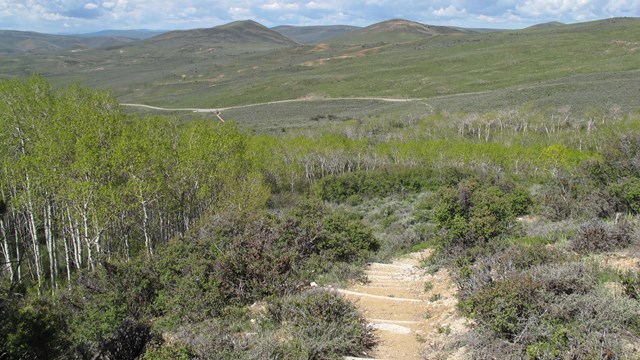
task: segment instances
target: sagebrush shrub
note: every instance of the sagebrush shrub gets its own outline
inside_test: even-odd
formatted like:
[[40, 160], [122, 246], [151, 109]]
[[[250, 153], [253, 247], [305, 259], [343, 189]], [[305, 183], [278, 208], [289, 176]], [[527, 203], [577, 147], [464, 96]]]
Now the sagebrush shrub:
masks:
[[373, 347], [376, 343], [373, 328], [368, 325], [366, 320], [360, 316], [355, 305], [336, 292], [317, 289], [312, 289], [297, 295], [283, 298], [269, 305], [268, 309], [270, 316], [289, 330], [291, 335], [308, 356], [308, 358], [319, 359], [337, 358], [343, 356], [350, 355], [357, 356]]
[[623, 248], [631, 244], [633, 240], [633, 232], [631, 226], [625, 221], [615, 224], [611, 224], [601, 221], [591, 221], [581, 225], [576, 235], [568, 244], [570, 249], [580, 253], [600, 252], [614, 250]]
[[628, 271], [627, 272], [620, 274], [620, 281], [623, 286], [624, 292], [626, 295], [633, 299], [640, 301], [640, 272]]

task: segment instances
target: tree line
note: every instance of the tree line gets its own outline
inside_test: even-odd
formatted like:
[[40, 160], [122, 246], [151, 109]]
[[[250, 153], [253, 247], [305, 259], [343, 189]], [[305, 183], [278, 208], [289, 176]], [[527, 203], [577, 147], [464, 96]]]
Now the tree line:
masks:
[[163, 117], [132, 117], [125, 114], [115, 99], [105, 92], [86, 90], [76, 86], [56, 91], [42, 78], [35, 76], [27, 80], [6, 80], [0, 83], [0, 146], [1, 150], [0, 185], [1, 202], [0, 231], [4, 269], [12, 281], [35, 280], [40, 288], [48, 287], [53, 291], [64, 277], [70, 283], [73, 270], [84, 268], [94, 269], [100, 258], [127, 258], [141, 253], [152, 256], [158, 244], [186, 231], [205, 213], [215, 208], [236, 207], [243, 212], [266, 201], [267, 192], [260, 175], [248, 157], [246, 139], [235, 126], [197, 120], [180, 126]]

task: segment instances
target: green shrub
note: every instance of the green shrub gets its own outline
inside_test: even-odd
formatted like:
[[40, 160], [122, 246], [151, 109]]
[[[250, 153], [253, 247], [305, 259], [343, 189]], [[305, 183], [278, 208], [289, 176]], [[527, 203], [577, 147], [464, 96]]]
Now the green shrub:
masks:
[[626, 177], [610, 187], [613, 194], [618, 200], [620, 208], [619, 210], [632, 214], [640, 214], [640, 178], [636, 177]]
[[80, 273], [77, 279], [78, 284], [64, 299], [65, 304], [73, 313], [71, 319], [71, 329], [76, 349], [83, 354], [93, 356], [103, 351], [106, 343], [115, 334], [126, 319], [136, 322], [145, 323], [151, 318], [161, 314], [156, 312], [154, 303], [162, 286], [158, 276], [149, 265], [144, 262], [133, 261], [128, 263], [110, 263], [105, 261], [93, 272], [86, 272]]
[[329, 261], [338, 262], [360, 262], [369, 258], [370, 254], [378, 250], [380, 246], [371, 229], [363, 224], [359, 219], [352, 214], [343, 212], [337, 212], [326, 217], [323, 221], [323, 236], [318, 239], [317, 246], [322, 256]]
[[226, 301], [220, 288], [221, 282], [215, 271], [215, 264], [220, 253], [211, 240], [186, 238], [172, 240], [158, 251], [154, 265], [159, 275], [162, 286], [155, 301], [155, 307], [163, 316], [157, 324], [163, 327], [172, 328], [181, 323], [190, 322], [198, 322], [210, 317], [219, 315]]
[[459, 307], [464, 314], [476, 320], [479, 325], [487, 328], [496, 334], [499, 338], [511, 341], [523, 331], [527, 319], [534, 314], [539, 314], [542, 310], [538, 300], [539, 285], [532, 277], [526, 274], [516, 274], [496, 283], [491, 287], [483, 287], [469, 295], [466, 299], [459, 303]]
[[382, 197], [398, 193], [413, 193], [422, 191], [435, 189], [439, 182], [430, 169], [423, 168], [415, 169], [401, 169], [386, 169], [381, 171], [369, 172], [355, 172], [338, 175], [326, 176], [319, 180], [316, 187], [316, 191], [319, 197], [325, 201], [342, 202], [354, 196], [367, 197]]
[[533, 201], [529, 193], [522, 189], [516, 189], [508, 194], [508, 202], [510, 205], [510, 212], [515, 216], [520, 216], [528, 214], [530, 210], [533, 205]]
[[597, 272], [593, 267], [580, 263], [546, 263], [532, 267], [522, 272], [516, 272], [503, 278], [496, 278], [471, 292], [458, 304], [461, 311], [476, 320], [477, 325], [467, 341], [474, 357], [483, 357], [547, 359], [568, 358], [585, 359], [600, 358], [606, 354], [606, 358], [625, 358], [630, 355], [620, 339], [624, 336], [631, 341], [637, 341], [640, 327], [640, 303], [631, 299], [614, 295], [598, 288]]
[[[464, 299], [468, 295], [481, 288], [489, 286], [493, 283], [513, 275], [522, 273], [534, 267], [546, 264], [562, 262], [566, 259], [566, 255], [559, 250], [547, 247], [539, 244], [530, 246], [524, 245], [513, 245], [505, 247], [501, 243], [492, 245], [497, 249], [484, 249], [487, 253], [481, 254], [474, 259], [469, 259], [455, 272], [453, 277], [460, 291], [459, 296]], [[462, 259], [457, 259], [458, 263]]]
[[619, 274], [621, 283], [623, 287], [625, 294], [631, 298], [640, 301], [640, 273], [631, 271], [628, 271], [623, 273]]
[[71, 355], [70, 348], [69, 327], [67, 314], [58, 306], [45, 297], [23, 299], [19, 297], [11, 297], [7, 298], [0, 298], [0, 314], [2, 318], [0, 325], [0, 343], [2, 343], [2, 359], [48, 359], [63, 358]]

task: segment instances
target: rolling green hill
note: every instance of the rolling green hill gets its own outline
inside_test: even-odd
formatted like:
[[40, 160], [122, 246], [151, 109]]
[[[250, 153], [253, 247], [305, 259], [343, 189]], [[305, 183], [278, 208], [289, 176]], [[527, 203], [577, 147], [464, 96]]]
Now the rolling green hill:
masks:
[[143, 41], [143, 43], [150, 43], [164, 45], [167, 43], [181, 44], [185, 42], [196, 43], [200, 45], [225, 43], [230, 44], [256, 44], [293, 45], [295, 42], [279, 33], [268, 28], [254, 21], [249, 20], [235, 22], [224, 25], [211, 28], [175, 31], [167, 32]]
[[[290, 99], [311, 98], [316, 106], [329, 98], [378, 97], [419, 99], [430, 106], [421, 109], [465, 110], [516, 107], [525, 104], [548, 107], [570, 105], [578, 108], [619, 106], [624, 109], [639, 108], [640, 78], [640, 19], [622, 18], [601, 21], [559, 26], [546, 26], [520, 30], [483, 33], [471, 33], [462, 29], [431, 27], [406, 21], [394, 20], [359, 30], [327, 44], [302, 46], [274, 31], [254, 22], [238, 22], [215, 28], [172, 32], [123, 46], [57, 55], [3, 56], [0, 60], [0, 77], [24, 76], [37, 71], [59, 85], [75, 82], [88, 86], [109, 89], [123, 102], [169, 107], [215, 108]], [[285, 104], [286, 110], [269, 112], [236, 111], [246, 117], [255, 116], [268, 117], [273, 113], [293, 113], [296, 107], [311, 114], [307, 104]], [[372, 114], [369, 109], [361, 111], [364, 117]], [[347, 114], [358, 117], [351, 107]]]

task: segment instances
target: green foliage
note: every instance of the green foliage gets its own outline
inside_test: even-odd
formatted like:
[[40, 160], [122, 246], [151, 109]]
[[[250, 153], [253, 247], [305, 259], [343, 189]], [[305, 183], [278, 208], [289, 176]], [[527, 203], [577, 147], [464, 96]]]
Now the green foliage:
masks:
[[343, 202], [354, 196], [375, 197], [382, 197], [398, 193], [411, 193], [434, 189], [437, 185], [437, 181], [431, 171], [424, 169], [398, 169], [394, 170], [390, 170], [371, 172], [356, 172], [339, 175], [323, 177], [318, 183], [317, 190], [319, 197], [326, 201], [339, 202]]
[[[74, 344], [79, 352], [87, 354], [94, 354], [112, 351], [120, 353], [139, 353], [151, 336], [147, 323], [151, 318], [157, 315], [154, 308], [154, 303], [162, 286], [158, 275], [144, 263], [140, 262], [124, 263], [110, 263], [106, 262], [93, 273], [86, 272], [78, 275], [78, 284], [65, 300], [65, 305], [73, 311], [71, 318], [71, 328]], [[130, 335], [135, 338], [124, 341]]]
[[220, 314], [224, 305], [224, 299], [220, 289], [221, 279], [217, 278], [213, 267], [220, 253], [209, 240], [184, 239], [186, 240], [173, 240], [160, 250], [154, 265], [162, 285], [154, 304], [156, 311], [163, 315], [159, 322], [159, 326], [172, 328], [181, 323], [196, 322]]
[[69, 338], [69, 327], [66, 314], [49, 299], [45, 298], [29, 298], [24, 300], [19, 297], [0, 298], [0, 313], [3, 319], [0, 325], [0, 340], [3, 344], [3, 358], [12, 359], [23, 359], [60, 358], [68, 356], [71, 342]]
[[[599, 358], [603, 352], [615, 357], [629, 356], [618, 337], [628, 331], [634, 332], [637, 323], [640, 319], [637, 312], [640, 307], [630, 299], [621, 298], [598, 288], [596, 269], [580, 263], [555, 264], [551, 263], [531, 267], [521, 272], [507, 272], [505, 277], [498, 277], [471, 293], [458, 305], [462, 312], [476, 319], [479, 326], [477, 332], [489, 331], [491, 339], [486, 340], [482, 345], [486, 349], [501, 341], [507, 341], [512, 347], [507, 354], [517, 357], [544, 358], [566, 357], [570, 354], [583, 358]], [[498, 273], [506, 271], [503, 267], [496, 269]]]
[[446, 231], [446, 237], [441, 246], [448, 248], [459, 246], [466, 248], [482, 243], [486, 243], [495, 238], [508, 234], [513, 229], [515, 218], [514, 209], [519, 211], [528, 208], [526, 193], [519, 192], [512, 196], [496, 186], [481, 186], [474, 180], [467, 180], [458, 184], [457, 188], [443, 187], [437, 192], [438, 204], [434, 211], [434, 220], [436, 224]]
[[640, 301], [640, 272], [627, 271], [619, 274], [621, 283], [623, 287], [625, 294], [631, 298]]
[[625, 177], [611, 186], [611, 190], [614, 196], [619, 200], [620, 210], [633, 214], [640, 214], [640, 178], [634, 177]]
[[511, 213], [515, 216], [521, 216], [529, 214], [530, 210], [533, 205], [533, 200], [528, 192], [522, 189], [517, 188], [508, 194], [508, 201], [510, 205], [510, 209]]
[[325, 231], [324, 235], [318, 241], [317, 245], [323, 258], [329, 259], [330, 261], [351, 262], [362, 262], [369, 258], [371, 254], [379, 249], [380, 245], [374, 236], [372, 230], [362, 224], [357, 217], [353, 214], [341, 212], [337, 212], [325, 218], [322, 224]]
[[476, 292], [464, 301], [460, 303], [459, 308], [467, 315], [475, 319], [481, 324], [497, 334], [501, 339], [513, 340], [524, 328], [525, 324], [522, 320], [530, 316], [530, 313], [536, 313], [540, 310], [532, 300], [537, 298], [538, 285], [531, 276], [517, 274], [500, 282], [489, 288], [484, 288]]

